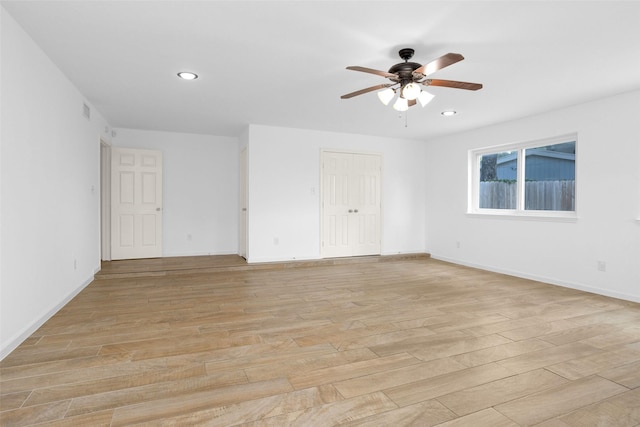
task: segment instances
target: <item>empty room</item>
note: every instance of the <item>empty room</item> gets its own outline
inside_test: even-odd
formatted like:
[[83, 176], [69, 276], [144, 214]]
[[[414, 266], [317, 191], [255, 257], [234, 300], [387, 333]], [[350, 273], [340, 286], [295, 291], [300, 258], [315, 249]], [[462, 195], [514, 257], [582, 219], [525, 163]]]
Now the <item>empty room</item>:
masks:
[[640, 426], [640, 1], [274, 1], [0, 0], [0, 426], [488, 426]]

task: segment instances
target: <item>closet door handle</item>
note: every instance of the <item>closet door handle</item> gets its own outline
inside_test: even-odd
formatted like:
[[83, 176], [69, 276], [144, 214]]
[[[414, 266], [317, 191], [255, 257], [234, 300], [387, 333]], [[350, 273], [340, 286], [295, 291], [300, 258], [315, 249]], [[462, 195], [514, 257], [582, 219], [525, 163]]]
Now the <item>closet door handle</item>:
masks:
[[355, 208], [354, 213], [358, 213], [358, 209], [356, 209]]
[[352, 213], [354, 211], [350, 209], [349, 208], [348, 213]]

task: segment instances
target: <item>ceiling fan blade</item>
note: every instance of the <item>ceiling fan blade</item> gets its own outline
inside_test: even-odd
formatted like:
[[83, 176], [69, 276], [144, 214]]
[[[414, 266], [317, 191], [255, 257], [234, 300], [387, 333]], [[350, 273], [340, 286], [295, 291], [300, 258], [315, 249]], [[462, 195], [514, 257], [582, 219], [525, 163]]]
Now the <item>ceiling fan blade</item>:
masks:
[[478, 83], [474, 83], [457, 81], [436, 79], [428, 79], [420, 83], [427, 86], [437, 86], [455, 88], [475, 91], [480, 89], [484, 86]]
[[420, 67], [412, 72], [415, 74], [421, 74], [427, 76], [437, 71], [464, 59], [463, 55], [456, 53], [448, 53]]
[[341, 99], [347, 99], [363, 94], [373, 91], [385, 88], [392, 86], [392, 84], [380, 84], [371, 87], [352, 92], [341, 96]]
[[358, 66], [349, 66], [345, 69], [351, 70], [369, 73], [389, 78], [396, 78], [399, 76], [395, 74], [369, 68]]

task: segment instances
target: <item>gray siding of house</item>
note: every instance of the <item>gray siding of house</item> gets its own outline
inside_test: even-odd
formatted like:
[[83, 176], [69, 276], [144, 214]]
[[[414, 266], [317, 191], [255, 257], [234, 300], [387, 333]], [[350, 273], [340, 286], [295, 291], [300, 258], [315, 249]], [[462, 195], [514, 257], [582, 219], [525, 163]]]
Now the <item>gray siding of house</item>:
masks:
[[[565, 180], [575, 180], [575, 154], [565, 153], [557, 153], [540, 150], [527, 150], [525, 170], [525, 180], [530, 181]], [[510, 156], [501, 161], [498, 158], [497, 171], [497, 180], [516, 180], [517, 176], [516, 165], [516, 159]]]

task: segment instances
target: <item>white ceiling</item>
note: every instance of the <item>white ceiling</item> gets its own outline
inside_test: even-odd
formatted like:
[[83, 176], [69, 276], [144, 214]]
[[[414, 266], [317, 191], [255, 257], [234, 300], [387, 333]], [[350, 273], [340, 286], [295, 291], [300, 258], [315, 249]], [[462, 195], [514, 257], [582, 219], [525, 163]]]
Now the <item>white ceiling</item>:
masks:
[[[425, 139], [522, 117], [640, 88], [640, 2], [636, 1], [300, 1], [1, 1], [4, 6], [113, 127], [238, 136], [248, 123], [418, 139]], [[435, 78], [483, 83], [485, 88], [476, 92], [434, 86], [435, 100], [425, 108], [412, 107], [405, 117], [379, 102], [374, 92], [343, 101], [340, 95], [388, 81], [375, 75], [345, 70], [349, 64], [384, 70], [401, 61], [396, 52], [405, 46], [417, 51], [412, 61], [424, 64], [448, 52], [462, 53], [466, 59], [430, 75]], [[177, 71], [195, 71], [201, 78], [188, 82], [176, 78]], [[458, 110], [457, 116], [446, 118], [439, 113], [446, 109]]]

